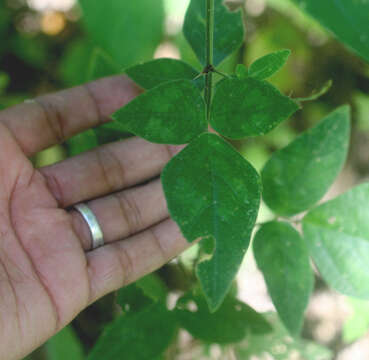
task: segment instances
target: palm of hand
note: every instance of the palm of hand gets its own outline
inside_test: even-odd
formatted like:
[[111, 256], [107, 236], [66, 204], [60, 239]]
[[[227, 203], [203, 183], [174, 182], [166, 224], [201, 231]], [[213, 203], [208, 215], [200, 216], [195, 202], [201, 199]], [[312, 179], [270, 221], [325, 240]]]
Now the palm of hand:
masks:
[[[0, 359], [19, 359], [41, 344], [67, 324], [85, 307], [100, 297], [154, 270], [188, 246], [172, 220], [165, 220], [168, 216], [163, 195], [157, 181], [126, 190], [121, 190], [158, 174], [169, 157], [167, 148], [132, 139], [124, 143], [116, 143], [47, 168], [35, 170], [28, 156], [56, 142], [50, 135], [39, 135], [37, 121], [31, 130], [11, 119], [25, 112], [32, 104], [26, 104], [9, 110], [8, 114], [0, 113], [0, 278], [0, 312], [1, 332]], [[109, 114], [133, 96], [127, 94], [129, 84], [119, 76], [90, 84], [90, 90], [94, 91], [96, 110], [100, 117]], [[106, 246], [86, 253], [90, 246], [90, 236], [87, 226], [75, 211], [68, 211], [68, 205], [94, 198], [90, 203], [103, 229]], [[120, 179], [123, 167], [117, 154], [125, 154], [127, 164], [131, 163], [132, 172], [125, 174], [125, 184]], [[105, 97], [112, 94], [106, 91], [107, 87], [115, 89], [117, 99], [108, 105]], [[87, 123], [85, 118], [78, 126], [78, 132], [95, 124]], [[82, 186], [93, 174], [97, 176], [86, 188]], [[104, 165], [102, 154], [109, 158], [111, 166]], [[137, 165], [132, 165], [138, 156], [141, 162]], [[65, 137], [76, 130], [65, 130]], [[116, 91], [118, 81], [122, 83], [120, 91]], [[67, 90], [61, 95], [66, 98], [70, 95]], [[59, 120], [65, 122], [66, 113]], [[145, 157], [151, 162], [142, 162]], [[45, 101], [54, 101], [46, 97]], [[82, 90], [77, 87], [74, 92]]]

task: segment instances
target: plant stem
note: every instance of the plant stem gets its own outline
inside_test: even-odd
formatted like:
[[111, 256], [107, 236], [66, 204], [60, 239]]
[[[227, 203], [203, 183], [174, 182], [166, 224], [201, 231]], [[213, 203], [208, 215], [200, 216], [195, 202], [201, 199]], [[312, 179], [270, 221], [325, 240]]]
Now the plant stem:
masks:
[[206, 59], [205, 72], [205, 100], [206, 106], [207, 120], [210, 121], [210, 109], [212, 96], [213, 74], [213, 56], [214, 34], [214, 0], [203, 0], [207, 2], [206, 3], [206, 56], [205, 61]]

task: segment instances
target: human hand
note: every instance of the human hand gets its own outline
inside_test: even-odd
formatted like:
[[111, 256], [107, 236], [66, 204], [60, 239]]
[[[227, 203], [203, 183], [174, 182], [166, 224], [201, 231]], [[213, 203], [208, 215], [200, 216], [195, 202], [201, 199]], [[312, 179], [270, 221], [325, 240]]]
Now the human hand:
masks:
[[[149, 143], [141, 139], [135, 138], [102, 146], [94, 150], [43, 168], [35, 169], [28, 157], [50, 146], [61, 142], [75, 134], [107, 121], [109, 115], [137, 95], [137, 90], [125, 76], [115, 76], [37, 99], [0, 112], [0, 340], [0, 359], [5, 360], [19, 359], [29, 353], [66, 325], [84, 308], [106, 294], [134, 281], [161, 266], [188, 247], [176, 224], [168, 218], [166, 203], [159, 180], [153, 180], [143, 185], [137, 185], [158, 175], [175, 150], [171, 147]], [[105, 245], [92, 251], [90, 230], [78, 211], [67, 209], [72, 205], [86, 201], [98, 220], [104, 235]]]

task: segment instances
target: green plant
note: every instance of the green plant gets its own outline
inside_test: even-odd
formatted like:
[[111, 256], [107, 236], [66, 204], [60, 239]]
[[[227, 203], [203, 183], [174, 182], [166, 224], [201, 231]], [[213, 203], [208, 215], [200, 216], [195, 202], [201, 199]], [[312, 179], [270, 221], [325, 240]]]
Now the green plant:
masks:
[[[122, 138], [128, 131], [149, 141], [164, 144], [189, 144], [167, 164], [162, 174], [162, 181], [170, 213], [189, 242], [201, 240], [195, 259], [196, 275], [200, 282], [199, 288], [194, 280], [188, 291], [177, 301], [174, 311], [165, 306], [169, 291], [155, 273], [121, 290], [118, 295], [118, 302], [126, 316], [117, 318], [107, 329], [90, 354], [88, 359], [116, 359], [124, 351], [125, 359], [162, 359], [164, 351], [178, 334], [178, 329], [183, 328], [205, 343], [227, 344], [241, 342], [246, 335], [258, 337], [274, 332], [268, 321], [245, 304], [236, 300], [232, 284], [249, 245], [256, 221], [261, 197], [276, 216], [273, 221], [257, 225], [258, 230], [253, 241], [253, 250], [258, 265], [263, 273], [272, 299], [281, 320], [292, 336], [298, 337], [303, 323], [303, 315], [313, 289], [314, 279], [309, 259], [313, 259], [325, 280], [335, 289], [351, 296], [369, 298], [369, 246], [368, 210], [369, 186], [364, 184], [331, 201], [316, 206], [342, 169], [348, 150], [350, 134], [350, 111], [348, 106], [340, 107], [322, 120], [318, 125], [302, 134], [286, 147], [274, 153], [259, 175], [249, 162], [224, 138], [231, 140], [261, 136], [271, 131], [301, 108], [303, 102], [323, 95], [330, 85], [310, 97], [293, 99], [284, 95], [266, 80], [285, 65], [290, 53], [287, 49], [268, 54], [257, 60], [248, 69], [240, 63], [232, 74], [223, 74], [217, 66], [241, 46], [245, 34], [241, 12], [230, 12], [220, 0], [192, 0], [185, 19], [184, 34], [203, 67], [201, 72], [181, 60], [159, 59], [135, 65], [123, 56], [115, 35], [103, 36], [98, 25], [103, 4], [87, 1], [81, 1], [87, 24], [102, 49], [93, 53], [88, 79], [118, 73], [122, 64], [130, 66], [124, 72], [147, 91], [113, 115], [114, 121], [69, 141], [70, 154], [75, 154], [113, 138]], [[161, 30], [154, 29], [148, 40], [155, 43], [154, 35]], [[207, 131], [209, 123], [218, 134]], [[295, 224], [302, 224], [302, 232], [295, 229]], [[145, 8], [145, 1], [141, 1], [139, 11]], [[307, 212], [302, 219], [294, 216]], [[228, 329], [226, 319], [233, 319]], [[160, 17], [160, 8], [153, 18]], [[314, 2], [308, 2], [312, 12]]]

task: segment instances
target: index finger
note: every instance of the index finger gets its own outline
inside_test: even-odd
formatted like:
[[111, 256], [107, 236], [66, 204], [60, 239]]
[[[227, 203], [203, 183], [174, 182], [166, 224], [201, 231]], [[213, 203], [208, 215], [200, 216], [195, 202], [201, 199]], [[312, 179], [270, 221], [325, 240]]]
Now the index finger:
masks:
[[26, 155], [30, 156], [51, 146], [62, 142], [76, 134], [110, 120], [108, 116], [130, 101], [139, 94], [139, 90], [130, 79], [123, 75], [119, 75], [102, 79], [66, 90], [39, 97], [35, 99], [4, 110], [0, 112], [0, 122], [7, 126]]

